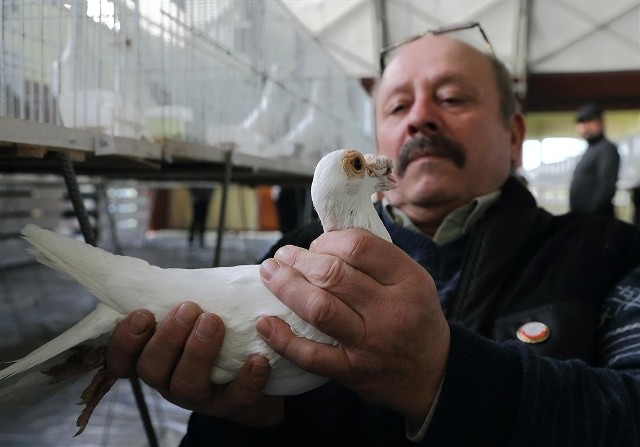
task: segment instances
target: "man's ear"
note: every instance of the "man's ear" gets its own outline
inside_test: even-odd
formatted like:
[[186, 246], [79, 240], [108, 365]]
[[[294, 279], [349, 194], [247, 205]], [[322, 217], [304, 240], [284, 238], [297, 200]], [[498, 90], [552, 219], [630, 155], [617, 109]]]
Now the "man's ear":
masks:
[[526, 126], [524, 117], [521, 113], [517, 112], [512, 117], [510, 121], [510, 131], [511, 135], [510, 148], [510, 153], [512, 164], [515, 168], [522, 166], [522, 147], [526, 130]]

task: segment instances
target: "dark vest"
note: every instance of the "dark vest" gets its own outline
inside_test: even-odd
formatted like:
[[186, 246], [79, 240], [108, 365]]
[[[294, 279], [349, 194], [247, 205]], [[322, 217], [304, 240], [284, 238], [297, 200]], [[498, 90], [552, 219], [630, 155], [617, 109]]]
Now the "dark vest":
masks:
[[587, 216], [570, 213], [556, 217], [537, 207], [529, 191], [511, 178], [503, 187], [501, 199], [473, 229], [464, 259], [459, 287], [447, 317], [483, 335], [498, 340], [515, 339], [517, 328], [529, 321], [540, 321], [549, 326], [552, 335], [546, 342], [529, 346], [538, 353], [557, 358], [581, 358], [593, 365], [595, 357], [595, 336], [597, 332], [598, 317], [604, 299], [618, 281], [640, 261], [640, 234], [635, 227], [620, 221], [600, 216]]

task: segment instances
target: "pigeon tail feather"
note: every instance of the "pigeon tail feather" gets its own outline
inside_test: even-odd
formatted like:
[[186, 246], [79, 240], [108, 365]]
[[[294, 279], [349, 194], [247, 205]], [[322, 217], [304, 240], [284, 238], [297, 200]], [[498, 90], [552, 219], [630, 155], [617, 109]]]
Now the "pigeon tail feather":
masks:
[[4, 369], [0, 370], [0, 380], [28, 370], [71, 348], [76, 346], [83, 342], [97, 337], [107, 332], [111, 332], [115, 328], [116, 324], [124, 315], [110, 308], [106, 304], [98, 303], [96, 309], [91, 312], [75, 325], [55, 338], [36, 349], [26, 356]]
[[22, 229], [22, 237], [33, 246], [28, 251], [33, 254], [39, 262], [73, 278], [85, 287], [101, 301], [113, 308], [123, 312], [122, 308], [114, 300], [110, 298], [106, 288], [106, 279], [116, 269], [122, 270], [149, 267], [148, 262], [140, 259], [124, 256], [115, 255], [104, 250], [39, 227], [29, 223]]

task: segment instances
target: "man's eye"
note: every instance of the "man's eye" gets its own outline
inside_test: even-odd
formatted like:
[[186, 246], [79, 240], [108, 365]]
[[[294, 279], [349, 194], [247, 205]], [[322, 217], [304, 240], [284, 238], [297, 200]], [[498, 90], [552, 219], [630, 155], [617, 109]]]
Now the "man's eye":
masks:
[[440, 101], [443, 105], [448, 106], [458, 106], [463, 105], [467, 103], [467, 99], [465, 96], [459, 95], [455, 95], [457, 96], [444, 96], [440, 98]]
[[462, 98], [454, 97], [447, 97], [442, 99], [442, 102], [448, 104], [453, 104], [453, 105], [457, 104], [461, 104], [463, 101], [463, 99]]
[[392, 114], [398, 113], [405, 109], [407, 107], [403, 104], [397, 104], [391, 108], [389, 113]]

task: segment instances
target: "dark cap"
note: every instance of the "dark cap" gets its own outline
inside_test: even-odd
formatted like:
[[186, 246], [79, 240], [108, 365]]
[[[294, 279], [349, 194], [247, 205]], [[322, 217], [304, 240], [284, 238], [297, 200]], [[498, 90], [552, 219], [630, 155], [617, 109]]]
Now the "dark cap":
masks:
[[576, 122], [584, 122], [594, 120], [601, 119], [603, 114], [602, 108], [595, 102], [587, 102], [579, 107], [576, 116]]

